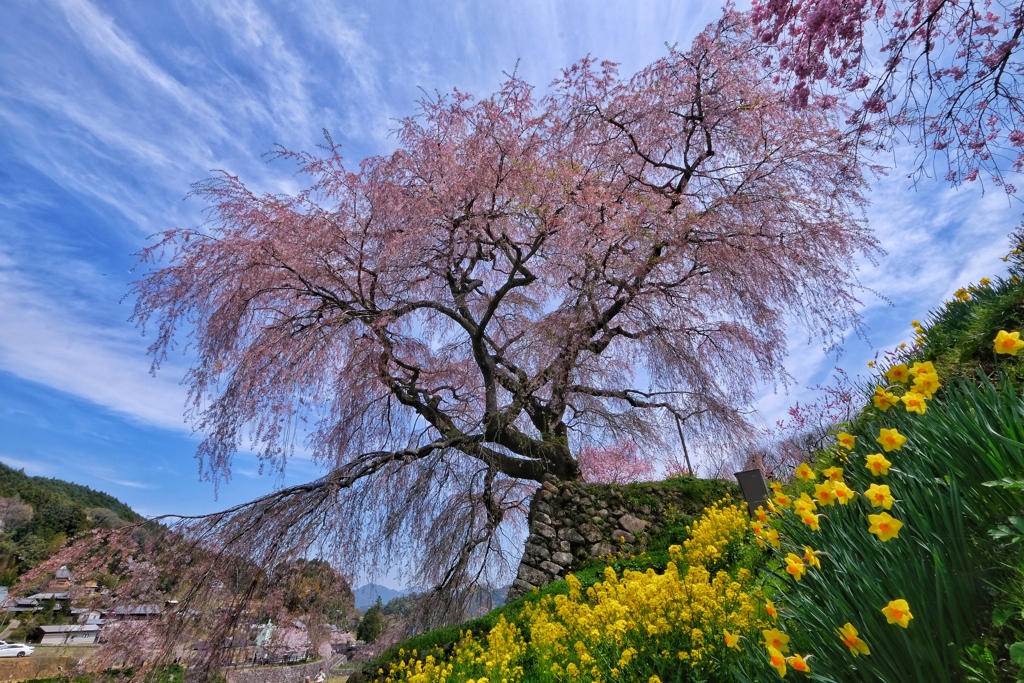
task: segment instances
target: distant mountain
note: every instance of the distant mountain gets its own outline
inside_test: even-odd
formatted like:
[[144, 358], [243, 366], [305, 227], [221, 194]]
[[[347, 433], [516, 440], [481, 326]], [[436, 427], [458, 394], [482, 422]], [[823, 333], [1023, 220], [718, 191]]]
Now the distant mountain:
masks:
[[360, 612], [364, 612], [370, 607], [374, 605], [379, 596], [383, 604], [386, 604], [393, 599], [405, 596], [412, 591], [407, 589], [397, 590], [371, 583], [354, 589], [355, 602], [355, 606]]

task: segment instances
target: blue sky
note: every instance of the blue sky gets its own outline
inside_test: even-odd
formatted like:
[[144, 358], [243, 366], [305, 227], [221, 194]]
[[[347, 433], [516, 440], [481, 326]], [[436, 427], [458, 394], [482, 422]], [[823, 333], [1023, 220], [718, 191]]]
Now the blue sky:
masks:
[[[155, 231], [202, 222], [202, 205], [185, 197], [191, 184], [218, 168], [237, 174], [262, 191], [294, 191], [299, 185], [286, 164], [268, 164], [259, 156], [277, 143], [299, 150], [314, 147], [327, 127], [352, 161], [393, 148], [388, 135], [395, 118], [409, 114], [421, 92], [455, 88], [478, 95], [490, 93], [515, 66], [528, 81], [544, 86], [565, 66], [589, 53], [618, 63], [629, 74], [662, 54], [665, 42], [684, 44], [718, 13], [718, 4], [675, 0], [640, 2], [246, 2], [242, 0], [163, 3], [11, 0], [0, 4], [4, 38], [0, 43], [0, 460], [35, 474], [65, 478], [111, 493], [145, 514], [205, 512], [250, 498], [278, 486], [318, 476], [302, 458], [292, 461], [285, 477], [258, 474], [254, 457], [240, 454], [233, 479], [215, 500], [212, 485], [198, 481], [193, 453], [197, 442], [182, 419], [185, 391], [179, 384], [190, 359], [176, 356], [154, 377], [148, 375], [147, 340], [127, 321], [132, 303], [125, 300], [135, 254]], [[910, 339], [909, 319], [921, 316], [962, 285], [1001, 272], [1007, 234], [1020, 219], [1021, 210], [997, 191], [982, 197], [979, 186], [956, 190], [928, 180], [912, 191], [905, 163], [874, 183], [868, 217], [888, 252], [875, 266], [866, 262], [859, 277], [893, 302], [864, 293], [867, 341], [852, 334], [839, 363], [857, 372], [875, 351]], [[822, 380], [836, 363], [798, 329], [792, 338], [790, 367], [798, 388]], [[770, 420], [797, 397], [767, 390], [759, 404]]]

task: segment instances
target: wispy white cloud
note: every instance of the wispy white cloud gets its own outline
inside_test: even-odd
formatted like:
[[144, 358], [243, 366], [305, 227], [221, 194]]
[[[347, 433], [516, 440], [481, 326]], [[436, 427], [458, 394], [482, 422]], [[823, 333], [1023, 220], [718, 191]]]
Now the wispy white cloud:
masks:
[[180, 367], [152, 377], [148, 374], [149, 362], [145, 354], [144, 344], [136, 331], [126, 326], [121, 329], [92, 323], [75, 314], [74, 308], [50, 299], [35, 285], [11, 269], [2, 269], [0, 273], [0, 316], [4, 321], [4, 333], [0, 337], [0, 368], [20, 377], [90, 401], [95, 404], [142, 422], [178, 431], [185, 430], [182, 415], [186, 391], [177, 383]]

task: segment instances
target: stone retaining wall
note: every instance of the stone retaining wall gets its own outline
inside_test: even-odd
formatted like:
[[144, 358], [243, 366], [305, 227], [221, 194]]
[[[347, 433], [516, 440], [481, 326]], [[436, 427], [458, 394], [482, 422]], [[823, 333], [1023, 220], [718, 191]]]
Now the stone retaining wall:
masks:
[[580, 482], [561, 482], [552, 478], [544, 482], [532, 500], [529, 515], [529, 535], [518, 571], [507, 600], [512, 601], [532, 590], [562, 578], [588, 560], [617, 553], [634, 554], [645, 550], [651, 534], [661, 531], [667, 521], [693, 517], [711, 503], [727, 494], [737, 495], [738, 489], [732, 482], [687, 479], [670, 482], [644, 483], [621, 486]]
[[319, 660], [305, 664], [239, 668], [226, 670], [226, 678], [229, 683], [302, 683], [306, 677], [314, 678], [322, 667], [329, 676], [333, 667], [341, 663], [345, 659], [342, 657], [336, 657], [330, 660]]

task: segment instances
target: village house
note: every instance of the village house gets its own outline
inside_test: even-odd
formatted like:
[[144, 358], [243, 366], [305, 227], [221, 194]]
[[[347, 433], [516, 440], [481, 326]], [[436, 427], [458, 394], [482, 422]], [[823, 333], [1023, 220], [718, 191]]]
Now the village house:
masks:
[[89, 624], [77, 624], [75, 625], [46, 625], [38, 627], [38, 641], [40, 645], [71, 645], [94, 644], [98, 642], [102, 626]]
[[61, 566], [47, 586], [46, 592], [53, 593], [61, 593], [69, 591], [73, 580], [73, 576], [66, 566]]

